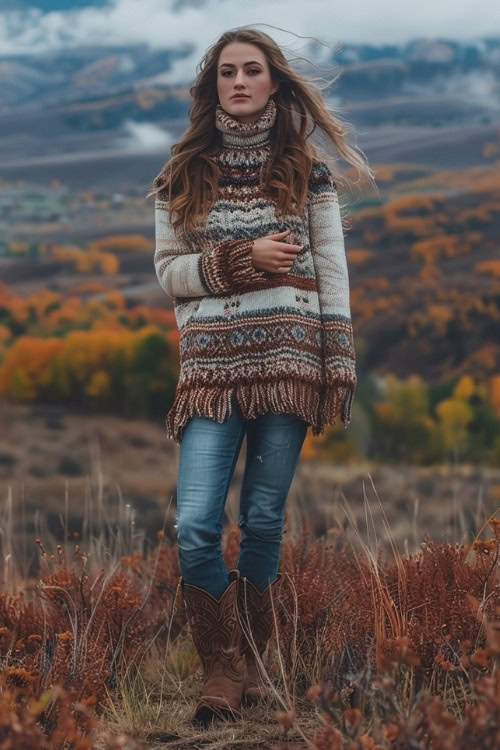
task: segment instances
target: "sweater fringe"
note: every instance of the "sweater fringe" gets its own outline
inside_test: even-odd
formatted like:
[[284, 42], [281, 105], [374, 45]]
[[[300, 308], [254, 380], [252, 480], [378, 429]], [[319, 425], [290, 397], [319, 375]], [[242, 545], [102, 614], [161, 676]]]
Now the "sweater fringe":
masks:
[[351, 385], [336, 384], [329, 386], [306, 382], [295, 379], [286, 379], [275, 382], [239, 383], [228, 386], [204, 385], [187, 385], [177, 389], [174, 401], [166, 417], [167, 436], [180, 445], [182, 438], [182, 430], [191, 416], [196, 415], [212, 419], [220, 423], [227, 421], [232, 413], [232, 396], [234, 390], [243, 418], [247, 420], [270, 411], [276, 413], [293, 413], [305, 420], [312, 428], [313, 436], [323, 435], [325, 424], [336, 425], [336, 418], [339, 413], [346, 428], [350, 421], [354, 391]]

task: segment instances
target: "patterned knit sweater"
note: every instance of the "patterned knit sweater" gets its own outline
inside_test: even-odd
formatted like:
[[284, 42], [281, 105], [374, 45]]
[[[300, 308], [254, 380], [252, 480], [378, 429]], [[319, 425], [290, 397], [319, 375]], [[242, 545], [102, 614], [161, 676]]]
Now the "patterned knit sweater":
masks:
[[[214, 157], [221, 171], [217, 199], [204, 225], [191, 231], [173, 230], [169, 220], [168, 187], [156, 194], [155, 207], [156, 246], [153, 260], [160, 285], [173, 300], [179, 335], [180, 372], [174, 401], [166, 417], [167, 436], [180, 444], [184, 425], [193, 413], [222, 423], [230, 417], [233, 390], [245, 420], [267, 412], [294, 413], [310, 424], [314, 437], [323, 433], [325, 424], [336, 424], [335, 417], [340, 413], [345, 428], [349, 424], [356, 381], [355, 360], [349, 298], [349, 281], [336, 185], [325, 162], [315, 160], [310, 174], [305, 218], [291, 214], [275, 216], [275, 204], [261, 193], [261, 176], [271, 152], [272, 129], [276, 116], [276, 104], [271, 97], [264, 112], [255, 123], [241, 123], [216, 105], [216, 127], [222, 133], [221, 146]], [[291, 229], [285, 241], [303, 246], [289, 271], [278, 274], [255, 269], [250, 255], [254, 239]]]

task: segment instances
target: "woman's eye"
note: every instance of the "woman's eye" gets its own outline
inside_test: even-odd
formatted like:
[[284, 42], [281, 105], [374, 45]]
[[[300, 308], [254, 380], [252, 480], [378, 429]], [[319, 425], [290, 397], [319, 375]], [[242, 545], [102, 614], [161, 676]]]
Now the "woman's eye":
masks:
[[[253, 72], [258, 73], [261, 71], [258, 69], [249, 69], [249, 72]], [[227, 74], [225, 73], [232, 73], [232, 71], [225, 71], [221, 74], [224, 76]]]

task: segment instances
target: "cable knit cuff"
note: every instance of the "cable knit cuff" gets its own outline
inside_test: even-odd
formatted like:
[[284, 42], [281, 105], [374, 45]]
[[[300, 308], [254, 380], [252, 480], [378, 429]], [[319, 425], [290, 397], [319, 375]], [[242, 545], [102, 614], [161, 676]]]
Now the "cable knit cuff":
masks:
[[237, 290], [247, 289], [259, 284], [266, 276], [266, 272], [255, 269], [252, 264], [251, 255], [253, 240], [248, 239], [226, 241], [217, 246], [210, 252], [201, 254], [199, 264], [200, 277], [203, 284], [210, 293], [217, 294], [230, 293]]

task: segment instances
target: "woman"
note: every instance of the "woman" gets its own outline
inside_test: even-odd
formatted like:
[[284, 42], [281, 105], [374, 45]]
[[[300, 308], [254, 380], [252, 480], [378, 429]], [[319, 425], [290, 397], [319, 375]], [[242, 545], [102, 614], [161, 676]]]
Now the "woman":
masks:
[[[180, 444], [176, 525], [182, 592], [192, 636], [204, 669], [203, 691], [192, 720], [206, 724], [216, 717], [239, 719], [241, 703], [257, 700], [262, 694], [257, 667], [273, 629], [272, 604], [282, 575], [278, 571], [285, 504], [308, 426], [316, 437], [340, 414], [345, 427], [349, 424], [356, 379], [347, 269], [334, 169], [327, 166], [307, 139], [307, 116], [324, 131], [343, 157], [372, 178], [370, 169], [344, 138], [345, 132], [323, 103], [319, 88], [290, 67], [278, 45], [267, 34], [247, 27], [224, 33], [205, 55], [191, 93], [190, 125], [154, 183], [156, 227], [155, 269], [161, 286], [174, 301], [180, 340], [181, 369], [174, 402], [166, 417], [167, 435]], [[221, 550], [222, 523], [227, 493], [245, 433], [248, 441], [240, 504], [240, 553], [235, 569], [227, 572]]]

